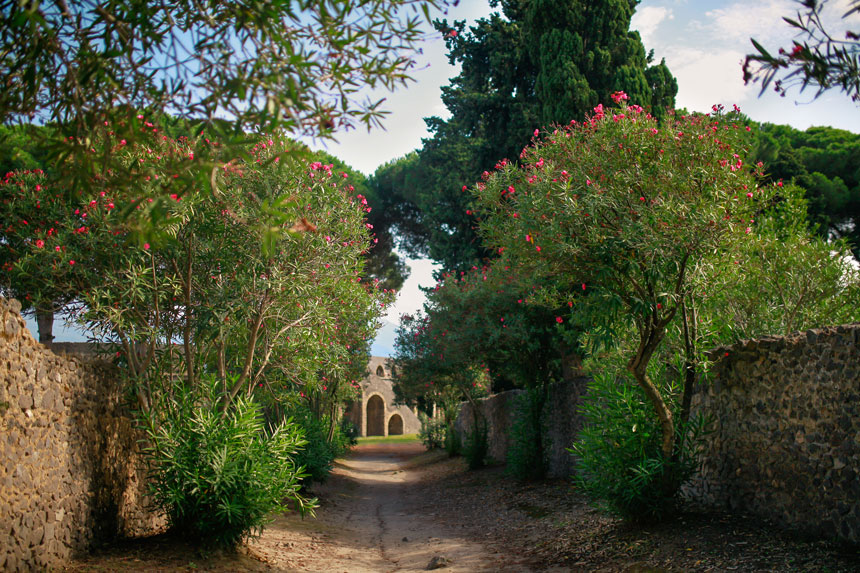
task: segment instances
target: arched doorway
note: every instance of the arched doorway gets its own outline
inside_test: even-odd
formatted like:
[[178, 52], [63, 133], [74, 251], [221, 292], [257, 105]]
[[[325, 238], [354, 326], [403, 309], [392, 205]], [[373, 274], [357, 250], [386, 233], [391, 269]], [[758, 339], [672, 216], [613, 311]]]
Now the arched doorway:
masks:
[[388, 435], [403, 435], [403, 420], [400, 415], [395, 413], [390, 417], [388, 425]]
[[381, 436], [385, 435], [384, 418], [384, 401], [380, 396], [374, 395], [368, 400], [366, 410], [367, 429], [366, 436]]

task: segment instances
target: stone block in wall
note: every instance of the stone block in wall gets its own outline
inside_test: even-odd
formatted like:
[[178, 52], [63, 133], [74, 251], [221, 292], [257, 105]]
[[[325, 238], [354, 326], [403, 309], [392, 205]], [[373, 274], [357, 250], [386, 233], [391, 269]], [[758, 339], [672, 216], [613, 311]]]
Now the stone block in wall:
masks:
[[[547, 444], [547, 471], [549, 477], [568, 477], [573, 471], [573, 461], [567, 449], [573, 444], [582, 425], [582, 418], [578, 411], [589, 379], [581, 377], [575, 379], [550, 385], [543, 415], [546, 422], [545, 444]], [[484, 417], [488, 422], [489, 457], [498, 462], [506, 461], [509, 447], [511, 428], [516, 415], [516, 397], [523, 394], [523, 390], [513, 390], [493, 395], [482, 399], [477, 402]], [[462, 403], [455, 426], [463, 441], [471, 429], [472, 417], [470, 404]]]

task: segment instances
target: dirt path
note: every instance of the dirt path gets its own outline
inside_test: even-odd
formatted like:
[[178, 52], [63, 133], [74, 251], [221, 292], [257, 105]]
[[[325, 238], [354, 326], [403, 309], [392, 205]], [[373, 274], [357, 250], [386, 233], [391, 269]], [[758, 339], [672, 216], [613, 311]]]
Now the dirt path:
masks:
[[329, 480], [314, 492], [321, 498], [316, 520], [288, 514], [277, 519], [251, 547], [252, 551], [265, 559], [273, 568], [286, 571], [369, 572], [423, 571], [434, 561], [449, 571], [506, 571], [498, 554], [491, 553], [482, 545], [462, 535], [452, 534], [453, 528], [441, 525], [434, 518], [432, 499], [426, 499], [426, 490], [414, 487], [430, 473], [422, 462], [432, 462], [440, 457], [435, 454], [423, 454], [423, 445], [411, 443], [359, 446], [346, 460], [339, 460]]
[[424, 453], [419, 443], [359, 446], [346, 460], [340, 460], [327, 483], [313, 488], [321, 503], [316, 518], [301, 519], [295, 512], [278, 517], [261, 536], [235, 554], [205, 554], [171, 535], [117, 542], [70, 564], [65, 571], [81, 573], [117, 571], [150, 572], [197, 571], [225, 572], [401, 572], [426, 570], [434, 558], [444, 558], [445, 571], [661, 573], [666, 572], [860, 572], [860, 549], [824, 541], [805, 539], [781, 531], [774, 525], [742, 515], [688, 509], [661, 525], [632, 525], [598, 512], [566, 479], [522, 484], [505, 476], [502, 466], [467, 472], [463, 458], [448, 459], [443, 452]]

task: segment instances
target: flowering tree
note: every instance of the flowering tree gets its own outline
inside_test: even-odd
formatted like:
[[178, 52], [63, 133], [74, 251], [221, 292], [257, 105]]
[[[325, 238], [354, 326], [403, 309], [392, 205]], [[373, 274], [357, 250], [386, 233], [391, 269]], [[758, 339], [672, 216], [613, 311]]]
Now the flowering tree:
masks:
[[[250, 162], [224, 164], [220, 170], [221, 190], [217, 195], [193, 192], [164, 196], [163, 186], [171, 184], [172, 174], [164, 171], [160, 161], [192, 154], [186, 141], [153, 136], [146, 144], [130, 146], [108, 134], [113, 150], [128, 162], [152, 165], [143, 177], [151, 191], [149, 195], [133, 196], [124, 191], [101, 192], [85, 206], [88, 223], [102, 231], [89, 233], [97, 252], [113, 252], [99, 262], [102, 280], [84, 293], [85, 319], [93, 331], [119, 343], [133, 380], [160, 380], [164, 371], [175, 372], [180, 365], [186, 385], [193, 389], [202, 374], [213, 373], [223, 382], [223, 409], [238, 395], [250, 395], [265, 381], [267, 373], [292, 368], [289, 377], [294, 383], [304, 383], [332, 365], [325, 363], [339, 331], [356, 323], [365, 325], [360, 331], [365, 337], [380, 309], [383, 293], [360, 284], [361, 259], [370, 242], [358, 200], [351, 198], [346, 178], [319, 162], [304, 165], [283, 158], [282, 152], [295, 144], [281, 138], [263, 140], [250, 151]], [[123, 209], [150, 210], [164, 230], [149, 244], [116, 214]], [[137, 384], [138, 396], [145, 410], [150, 406], [154, 391], [146, 384]], [[276, 356], [284, 361], [273, 366]]]
[[[408, 83], [426, 33], [421, 27], [432, 11], [445, 8], [446, 0], [410, 0], [358, 2], [274, 2], [255, 0], [239, 3], [131, 0], [77, 1], [17, 1], [6, 6], [0, 24], [0, 77], [5, 87], [0, 97], [0, 123], [53, 123], [57, 131], [37, 134], [44, 139], [67, 189], [82, 190], [97, 176], [112, 178], [109, 188], [135, 188], [136, 195], [146, 192], [135, 172], [111, 153], [92, 153], [92, 146], [104, 121], [112, 125], [118, 136], [131, 144], [141, 138], [141, 113], [157, 125], [176, 117], [186, 123], [187, 133], [207, 133], [222, 143], [217, 158], [203, 138], [190, 140], [195, 155], [168, 168], [189, 189], [217, 185], [217, 162], [242, 157], [251, 132], [284, 130], [295, 135], [327, 138], [358, 125], [377, 128], [385, 114], [381, 99], [368, 98], [367, 89], [382, 87], [391, 90]], [[157, 221], [142, 219], [145, 226], [154, 227]]]
[[[758, 188], [753, 170], [743, 163], [744, 148], [738, 135], [745, 130], [727, 117], [694, 116], [673, 118], [665, 128], [638, 106], [626, 104], [623, 92], [614, 95], [618, 108], [608, 109], [598, 106], [590, 120], [552, 130], [522, 154], [524, 169], [505, 164], [473, 190], [487, 244], [509, 250], [512, 256], [528, 261], [571, 285], [581, 285], [582, 296], [573, 307], [579, 321], [588, 326], [593, 341], [611, 343], [613, 332], [629, 325], [635, 328], [635, 343], [625, 367], [645, 393], [659, 420], [662, 434], [661, 451], [666, 460], [671, 459], [676, 445], [676, 421], [667, 400], [647, 369], [673, 321], [681, 318], [689, 346], [695, 342], [691, 327], [702, 293], [693, 287], [707, 257], [748, 236], [755, 213], [770, 204], [775, 188]], [[694, 349], [689, 348], [688, 360], [694, 360]]]
[[82, 235], [86, 233], [86, 225], [69, 216], [79, 203], [49, 178], [40, 168], [28, 171], [8, 172], [0, 183], [0, 220], [5, 221], [0, 233], [0, 264], [3, 270], [0, 288], [5, 296], [18, 298], [22, 303], [23, 309], [35, 311], [41, 343], [51, 346], [54, 313], [68, 308], [78, 293], [74, 285], [85, 281], [86, 267], [76, 263], [83, 261], [84, 253]]
[[427, 405], [434, 403], [446, 404], [452, 400], [470, 402], [474, 407], [476, 399], [487, 394], [489, 383], [486, 367], [477, 363], [469, 351], [468, 344], [455, 332], [448, 332], [441, 323], [432, 323], [430, 315], [420, 314], [416, 316], [404, 315], [397, 332], [396, 351], [394, 358], [394, 387], [398, 400], [414, 403], [421, 398]]

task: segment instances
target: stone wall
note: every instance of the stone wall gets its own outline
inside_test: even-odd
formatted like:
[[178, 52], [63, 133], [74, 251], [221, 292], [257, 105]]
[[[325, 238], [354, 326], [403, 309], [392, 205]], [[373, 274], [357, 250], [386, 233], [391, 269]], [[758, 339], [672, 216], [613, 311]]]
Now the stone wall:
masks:
[[144, 472], [138, 453], [140, 436], [126, 414], [114, 371], [110, 365], [93, 359], [52, 352], [34, 340], [25, 326], [18, 303], [0, 298], [0, 570], [13, 572], [57, 568], [75, 553], [85, 551], [95, 541], [119, 535], [138, 535], [154, 531], [163, 526], [164, 519], [146, 510]]
[[[860, 542], [860, 324], [811, 330], [786, 336], [747, 341], [712, 351], [712, 382], [700, 385], [693, 398], [694, 411], [711, 417], [711, 432], [706, 438], [702, 472], [684, 490], [685, 496], [706, 506], [761, 515], [785, 527], [827, 537], [838, 537], [854, 543]], [[587, 378], [553, 386], [545, 409], [550, 445], [549, 474], [560, 478], [573, 473], [572, 459], [565, 449], [571, 445], [583, 423], [577, 408], [586, 389]], [[492, 396], [481, 401], [480, 406], [489, 423], [490, 457], [502, 462], [506, 457], [513, 415], [512, 400], [517, 390]], [[464, 403], [457, 421], [458, 432], [464, 437], [471, 419], [471, 407]]]
[[[549, 387], [543, 417], [546, 423], [544, 439], [547, 449], [547, 477], [567, 477], [573, 472], [573, 459], [567, 450], [573, 443], [582, 425], [582, 418], [578, 410], [589, 379], [580, 377], [572, 380], [554, 384]], [[516, 414], [516, 396], [522, 394], [523, 390], [511, 390], [482, 399], [477, 403], [488, 425], [488, 455], [494, 462], [505, 462], [510, 444], [510, 429]], [[471, 405], [463, 403], [454, 426], [463, 441], [470, 430], [472, 422]]]
[[[476, 403], [479, 409], [481, 418], [486, 422], [488, 435], [488, 450], [487, 455], [490, 462], [505, 463], [510, 442], [510, 429], [515, 416], [516, 402], [516, 397], [522, 394], [523, 390], [511, 390], [477, 400]], [[471, 404], [464, 402], [461, 406], [454, 426], [462, 445], [466, 443], [467, 436], [474, 430], [473, 410]]]
[[688, 495], [709, 505], [763, 515], [787, 527], [829, 537], [837, 537], [860, 543], [860, 324], [812, 330], [784, 337], [746, 341], [714, 351], [711, 356], [715, 362], [713, 382], [700, 388], [694, 399], [695, 409], [713, 417], [713, 433], [708, 438], [701, 474], [687, 490]]

